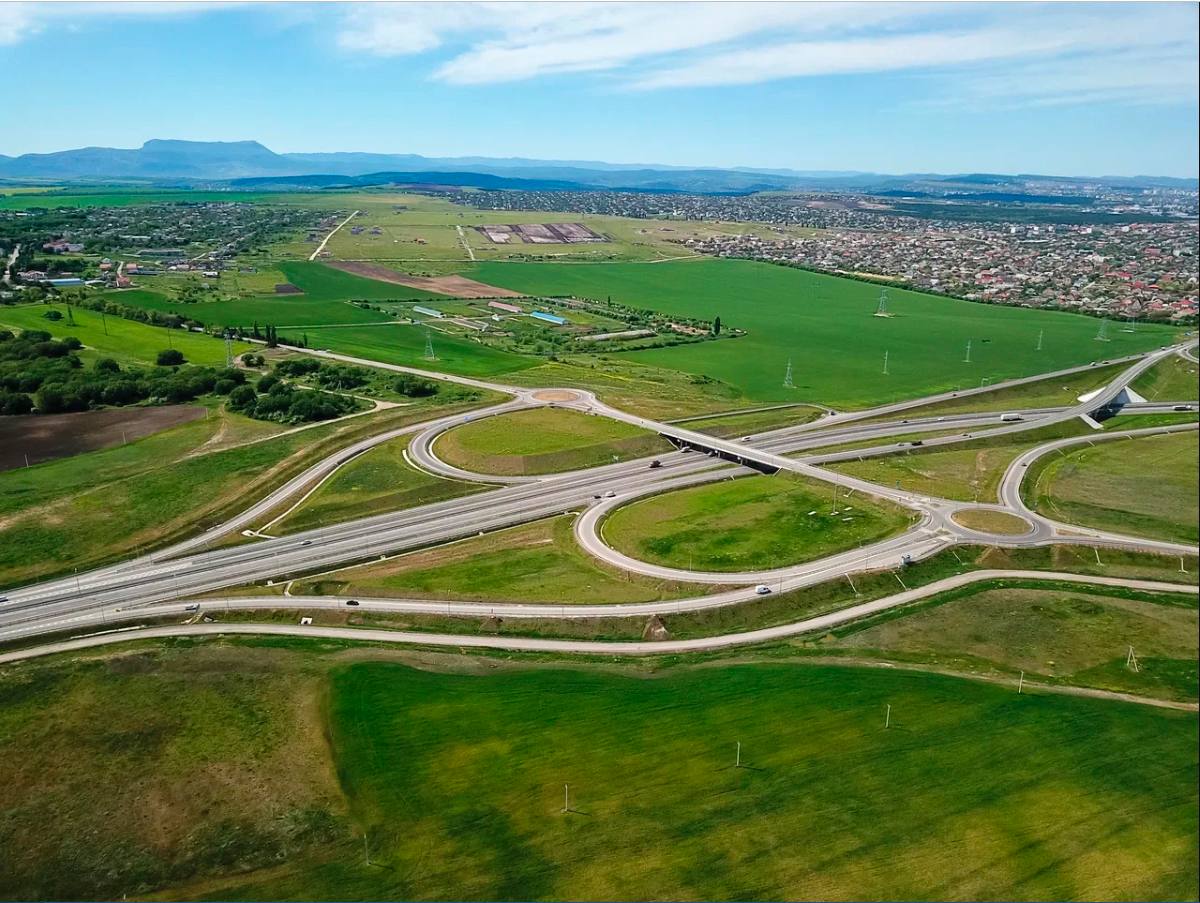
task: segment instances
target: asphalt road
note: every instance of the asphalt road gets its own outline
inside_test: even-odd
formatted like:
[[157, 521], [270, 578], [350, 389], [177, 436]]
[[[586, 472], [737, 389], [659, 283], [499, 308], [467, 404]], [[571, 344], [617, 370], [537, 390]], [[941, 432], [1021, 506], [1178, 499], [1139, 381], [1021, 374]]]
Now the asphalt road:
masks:
[[[455, 648], [600, 655], [639, 656], [706, 652], [787, 639], [808, 633], [819, 632], [950, 590], [982, 581], [1001, 579], [1034, 579], [1123, 587], [1151, 592], [1197, 595], [1197, 586], [1118, 578], [1088, 577], [1062, 572], [995, 570], [955, 575], [928, 585], [784, 625], [724, 635], [684, 640], [622, 642], [570, 640], [471, 634], [444, 634], [384, 629], [244, 623], [191, 623], [127, 628], [0, 653], [0, 664], [51, 654], [88, 649], [139, 639], [187, 636], [271, 635]], [[279, 600], [234, 599], [205, 602], [203, 611], [248, 610], [267, 608], [342, 608], [338, 599], [289, 599], [282, 607]], [[413, 604], [423, 604], [430, 613], [442, 614], [441, 606], [455, 603], [413, 603], [379, 601], [370, 603], [369, 611], [413, 611]], [[184, 613], [182, 602], [139, 613], [144, 616]]]
[[[592, 505], [579, 523], [594, 523], [605, 507], [641, 494], [728, 476], [740, 468], [698, 452], [665, 456], [662, 467], [651, 470], [640, 460], [522, 482], [468, 497], [336, 525], [248, 545], [193, 554], [188, 552], [255, 520], [323, 478], [357, 454], [382, 441], [419, 430], [429, 441], [415, 440], [427, 452], [440, 429], [481, 415], [477, 412], [404, 428], [367, 440], [335, 454], [221, 527], [143, 559], [7, 593], [9, 600], [0, 607], [0, 630], [30, 635], [78, 618], [106, 617], [144, 605], [284, 575], [304, 573], [438, 543]], [[633, 423], [735, 457], [796, 471], [847, 489], [887, 498], [919, 511], [920, 523], [914, 530], [870, 547], [793, 568], [744, 575], [672, 574], [672, 578], [711, 582], [775, 582], [784, 589], [863, 569], [895, 566], [905, 554], [918, 559], [956, 542], [977, 541], [981, 535], [958, 526], [948, 515], [967, 506], [893, 490], [825, 471], [805, 461], [784, 457], [779, 453], [810, 443], [826, 444], [883, 434], [886, 424], [860, 424], [858, 429], [829, 430], [848, 422], [976, 392], [951, 393], [848, 415], [835, 415], [811, 424], [760, 434], [752, 445], [724, 440], [614, 410], [585, 392], [569, 390], [575, 400], [570, 406]], [[1139, 359], [1085, 405], [1032, 414], [1030, 421], [998, 427], [987, 434], [1015, 432], [1081, 415], [1113, 399], [1129, 381], [1177, 348], [1167, 348]], [[545, 392], [451, 377], [454, 381], [515, 395], [502, 409], [547, 403], [536, 396]], [[336, 359], [444, 379], [447, 375], [327, 354]], [[1043, 520], [1025, 513], [1034, 528], [1025, 545], [1059, 539], [1042, 529]], [[595, 546], [589, 550], [632, 570], [652, 566], [611, 557], [612, 551]], [[1108, 536], [1105, 543], [1144, 546], [1143, 541]], [[934, 419], [919, 425], [942, 429], [958, 421]], [[591, 504], [611, 489], [619, 498]], [[416, 463], [437, 467], [435, 456]]]

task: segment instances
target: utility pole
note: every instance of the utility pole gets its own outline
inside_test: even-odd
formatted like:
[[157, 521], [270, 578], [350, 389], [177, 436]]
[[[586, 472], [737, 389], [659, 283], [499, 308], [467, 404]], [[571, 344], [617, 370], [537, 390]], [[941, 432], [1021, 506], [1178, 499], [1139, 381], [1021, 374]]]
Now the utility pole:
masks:
[[735, 768], [741, 768], [741, 745], [739, 740], [736, 745]]
[[889, 351], [885, 350], [884, 358], [883, 363], [883, 368], [882, 372], [884, 376], [889, 375]]
[[885, 723], [885, 730], [890, 728], [890, 716], [892, 707], [888, 703], [886, 708]]
[[570, 811], [569, 798], [569, 784], [564, 783], [564, 800], [562, 809], [562, 813], [567, 813]]
[[1042, 352], [1043, 348], [1044, 330], [1040, 330], [1039, 333], [1037, 342], [1036, 351]]
[[964, 363], [971, 363], [971, 353], [972, 343], [970, 339], [966, 342], [966, 349], [965, 354]]
[[1018, 688], [1018, 694], [1022, 694], [1023, 690], [1023, 686], [1024, 674], [1023, 669], [1020, 673]]

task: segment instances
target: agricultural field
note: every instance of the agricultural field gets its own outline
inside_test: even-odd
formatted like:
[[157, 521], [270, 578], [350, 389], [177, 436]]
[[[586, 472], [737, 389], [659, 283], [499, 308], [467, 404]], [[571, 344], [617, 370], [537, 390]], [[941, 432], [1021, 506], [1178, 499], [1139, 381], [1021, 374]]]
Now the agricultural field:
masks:
[[389, 321], [387, 314], [353, 305], [350, 301], [426, 301], [443, 297], [425, 291], [363, 278], [315, 263], [301, 262], [284, 262], [279, 265], [280, 271], [286, 281], [301, 290], [301, 294], [271, 294], [234, 299], [187, 303], [173, 301], [168, 295], [149, 289], [121, 290], [104, 295], [108, 299], [131, 306], [184, 316], [209, 325], [250, 327], [255, 323], [284, 327], [307, 326], [311, 327]]
[[1200, 538], [1200, 499], [1198, 495], [1200, 450], [1196, 431], [1172, 435], [1154, 435], [1132, 439], [1118, 439], [1091, 447], [1067, 449], [1060, 456], [1048, 456], [1032, 465], [1021, 489], [1028, 503], [1040, 513], [1060, 521], [1124, 533], [1193, 544]]
[[[578, 262], [664, 259], [697, 255], [680, 243], [691, 237], [700, 239], [729, 234], [756, 234], [768, 239], [813, 233], [811, 229], [779, 228], [764, 224], [732, 224], [677, 220], [668, 221], [539, 211], [492, 211], [459, 205], [429, 196], [380, 191], [294, 196], [292, 203], [336, 207], [347, 214], [356, 209], [361, 212], [325, 246], [331, 259], [388, 261], [417, 274], [435, 274], [459, 271], [477, 261], [516, 259], [563, 260]], [[594, 243], [526, 244], [517, 239], [507, 244], [496, 244], [477, 231], [477, 226], [570, 223], [581, 223], [607, 240]], [[315, 244], [290, 238], [272, 249], [282, 257], [307, 258], [315, 248]]]
[[7, 470], [127, 443], [208, 415], [210, 410], [200, 405], [157, 405], [153, 406], [135, 406], [52, 415], [36, 414], [0, 417], [0, 471]]
[[422, 551], [402, 555], [388, 561], [345, 569], [311, 580], [297, 581], [292, 588], [293, 594], [317, 593], [343, 595], [449, 599], [486, 602], [521, 601], [556, 605], [642, 602], [712, 593], [712, 586], [660, 581], [611, 569], [582, 550], [574, 539], [572, 516], [560, 516]]
[[437, 478], [408, 464], [403, 456], [411, 437], [404, 436], [379, 445], [358, 456], [342, 467], [326, 481], [294, 511], [270, 527], [268, 531], [271, 535], [284, 535], [339, 522], [418, 506], [461, 496], [486, 488], [485, 486]]
[[848, 500], [830, 484], [784, 474], [738, 478], [664, 493], [619, 507], [601, 523], [602, 537], [616, 549], [636, 559], [672, 567], [708, 571], [739, 571], [775, 568], [807, 561], [861, 546], [899, 532], [911, 523], [910, 513], [891, 504], [857, 495]]
[[660, 436], [627, 423], [560, 408], [542, 407], [478, 419], [443, 433], [435, 442], [434, 453], [449, 464], [471, 472], [505, 475], [532, 475], [577, 470], [673, 450], [673, 446]]
[[118, 207], [153, 204], [218, 202], [249, 203], [264, 201], [276, 203], [292, 200], [291, 196], [260, 192], [226, 191], [135, 189], [131, 188], [86, 190], [73, 187], [60, 190], [32, 191], [6, 187], [0, 195], [0, 210], [27, 210], [37, 208], [82, 207]]
[[[57, 339], [70, 335], [79, 339], [84, 345], [81, 358], [110, 357], [122, 364], [146, 365], [153, 366], [160, 351], [174, 348], [182, 352], [187, 363], [203, 366], [224, 366], [226, 362], [226, 346], [224, 341], [207, 335], [152, 325], [74, 307], [70, 308], [71, 321], [67, 319], [68, 307], [63, 304], [0, 306], [0, 328], [44, 330]], [[234, 341], [231, 346], [234, 355], [250, 350], [252, 344]], [[64, 315], [62, 320], [47, 320], [43, 314], [52, 310]]]
[[[807, 401], [839, 407], [863, 407], [940, 391], [976, 387], [985, 379], [996, 381], [1039, 373], [1155, 347], [1172, 341], [1178, 333], [1169, 327], [1148, 327], [1135, 334], [1117, 332], [1109, 343], [1095, 343], [1096, 320], [1078, 315], [990, 306], [896, 289], [890, 291], [889, 318], [874, 317], [880, 289], [870, 284], [773, 265], [740, 260], [702, 259], [647, 265], [625, 264], [482, 263], [467, 273], [480, 281], [536, 294], [607, 298], [628, 305], [705, 319], [720, 316], [727, 327], [747, 330], [745, 337], [626, 353], [633, 359], [717, 379], [736, 387], [746, 398], [763, 401]], [[793, 362], [793, 389], [783, 387], [788, 359]], [[963, 363], [967, 341], [972, 341], [972, 363]], [[1039, 333], [1044, 333], [1042, 351], [1036, 351]], [[885, 352], [888, 356], [888, 374], [883, 373]]]
[[[1065, 898], [1190, 899], [1197, 894], [1195, 714], [1076, 697], [1030, 693], [937, 675], [829, 665], [765, 663], [665, 669], [514, 666], [500, 661], [375, 651], [319, 654], [307, 644], [254, 641], [129, 649], [90, 660], [33, 663], [0, 675], [0, 796], [6, 813], [0, 894], [25, 900], [157, 895], [174, 899], [538, 899]], [[49, 693], [61, 701], [51, 730], [42, 700]]]
[[[924, 662], [963, 671], [986, 669], [1011, 674], [1022, 670], [1032, 680], [1087, 686], [1193, 702], [1197, 700], [1198, 658], [1197, 597], [1183, 594], [1145, 594], [1115, 588], [1031, 585], [977, 586], [931, 598], [898, 617], [881, 617], [839, 629], [820, 643], [821, 652], [876, 656], [894, 661]], [[1127, 663], [1130, 646], [1138, 658], [1137, 671]]]

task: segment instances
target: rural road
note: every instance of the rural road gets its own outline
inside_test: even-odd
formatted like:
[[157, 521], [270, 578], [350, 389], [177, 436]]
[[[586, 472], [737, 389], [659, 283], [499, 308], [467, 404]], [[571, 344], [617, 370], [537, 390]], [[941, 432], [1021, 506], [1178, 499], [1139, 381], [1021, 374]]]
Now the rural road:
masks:
[[307, 260], [314, 261], [325, 248], [329, 240], [354, 217], [359, 214], [360, 210], [355, 210], [350, 215], [331, 230], [324, 238]]

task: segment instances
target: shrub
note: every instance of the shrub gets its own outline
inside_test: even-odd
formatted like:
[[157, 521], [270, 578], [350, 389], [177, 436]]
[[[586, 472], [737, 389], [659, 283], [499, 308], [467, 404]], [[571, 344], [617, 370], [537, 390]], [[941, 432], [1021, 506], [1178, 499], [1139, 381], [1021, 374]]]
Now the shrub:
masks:
[[161, 351], [157, 354], [156, 363], [160, 366], [176, 366], [181, 365], [186, 362], [183, 353], [175, 348]]

